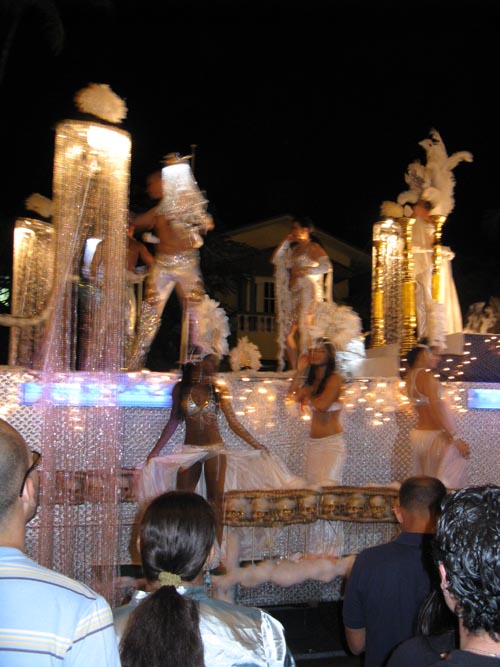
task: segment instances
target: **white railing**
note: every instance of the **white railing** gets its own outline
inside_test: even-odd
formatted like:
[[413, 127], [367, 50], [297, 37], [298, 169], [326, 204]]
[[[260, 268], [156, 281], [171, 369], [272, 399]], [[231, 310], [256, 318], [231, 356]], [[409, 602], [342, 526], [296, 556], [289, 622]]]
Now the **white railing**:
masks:
[[238, 331], [243, 333], [248, 332], [270, 332], [274, 333], [276, 330], [276, 319], [275, 315], [271, 314], [245, 313], [243, 314], [237, 314]]

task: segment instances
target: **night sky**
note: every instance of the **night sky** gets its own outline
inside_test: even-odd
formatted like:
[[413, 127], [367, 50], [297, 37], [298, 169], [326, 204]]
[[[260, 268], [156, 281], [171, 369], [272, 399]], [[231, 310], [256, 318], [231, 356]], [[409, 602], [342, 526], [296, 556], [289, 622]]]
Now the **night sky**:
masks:
[[[131, 207], [140, 205], [146, 175], [161, 166], [161, 158], [169, 152], [189, 153], [196, 144], [195, 176], [206, 193], [219, 231], [288, 213], [310, 216], [318, 227], [358, 247], [370, 251], [372, 224], [377, 221], [380, 203], [406, 189], [403, 177], [409, 161], [426, 156], [417, 143], [436, 127], [450, 152], [470, 150], [475, 162], [456, 167], [456, 205], [444, 228], [444, 241], [456, 252], [454, 271], [462, 302], [500, 293], [500, 276], [492, 270], [500, 242], [500, 131], [499, 127], [500, 15], [496, 1], [369, 2], [354, 0], [319, 2], [247, 1], [133, 0], [126, 2], [56, 2], [65, 28], [64, 46], [57, 56], [50, 51], [50, 34], [43, 23], [43, 14], [31, 8], [20, 21], [0, 84], [0, 125], [3, 166], [1, 212], [5, 257], [15, 217], [23, 212], [25, 198], [35, 191], [50, 197], [55, 124], [75, 114], [74, 93], [90, 83], [106, 83], [126, 102], [129, 113], [121, 126], [132, 136]], [[460, 293], [472, 274], [479, 286]], [[8, 22], [4, 9], [0, 24], [4, 43]], [[488, 279], [476, 278], [489, 261]]]

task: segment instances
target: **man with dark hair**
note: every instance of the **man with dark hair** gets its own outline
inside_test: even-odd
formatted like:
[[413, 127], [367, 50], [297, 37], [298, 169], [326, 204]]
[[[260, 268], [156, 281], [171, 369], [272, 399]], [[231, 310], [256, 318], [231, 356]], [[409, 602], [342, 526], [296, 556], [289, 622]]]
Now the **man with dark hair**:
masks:
[[41, 454], [29, 450], [20, 433], [6, 422], [0, 419], [0, 664], [12, 667], [48, 667], [52, 665], [79, 667], [119, 667], [120, 663], [113, 626], [111, 609], [104, 599], [85, 585], [37, 564], [23, 553], [25, 545], [25, 526], [35, 515], [38, 504], [39, 481], [37, 469], [41, 461]]
[[489, 667], [499, 666], [500, 656], [500, 486], [487, 485], [462, 489], [453, 493], [446, 499], [436, 532], [434, 553], [441, 579], [441, 586], [447, 606], [458, 616], [460, 640], [460, 650], [452, 651], [446, 662], [446, 666]]
[[432, 565], [431, 543], [441, 502], [446, 494], [446, 488], [439, 479], [425, 476], [416, 476], [404, 481], [399, 490], [399, 504], [393, 508], [402, 532], [391, 542], [365, 549], [356, 558], [347, 582], [343, 605], [343, 620], [348, 648], [356, 655], [365, 652], [365, 667], [382, 667], [395, 645], [413, 635], [420, 606], [430, 591], [431, 585], [430, 573]]

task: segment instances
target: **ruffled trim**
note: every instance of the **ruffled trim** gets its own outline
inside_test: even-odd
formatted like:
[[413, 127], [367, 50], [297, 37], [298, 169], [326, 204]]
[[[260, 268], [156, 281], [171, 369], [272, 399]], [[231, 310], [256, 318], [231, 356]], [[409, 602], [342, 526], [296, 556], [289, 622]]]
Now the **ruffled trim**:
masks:
[[289, 258], [289, 244], [286, 240], [277, 251], [273, 261], [275, 265], [275, 291], [277, 322], [277, 343], [278, 347], [277, 362], [277, 369], [279, 372], [283, 371], [285, 363], [285, 357], [286, 323], [290, 321], [292, 305], [289, 288], [289, 278], [288, 274]]

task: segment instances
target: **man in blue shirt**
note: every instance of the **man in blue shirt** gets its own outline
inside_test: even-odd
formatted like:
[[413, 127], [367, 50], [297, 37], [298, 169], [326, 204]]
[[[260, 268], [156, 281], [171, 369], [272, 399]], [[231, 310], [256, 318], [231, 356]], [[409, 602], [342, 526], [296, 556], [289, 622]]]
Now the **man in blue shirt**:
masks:
[[38, 452], [30, 451], [20, 433], [6, 422], [0, 419], [0, 664], [12, 667], [50, 667], [70, 665], [74, 667], [119, 667], [120, 663], [113, 625], [112, 612], [106, 600], [83, 584], [37, 564], [23, 553], [25, 546], [25, 526], [35, 515], [38, 504], [39, 481], [37, 469], [42, 459]]
[[440, 480], [431, 477], [419, 476], [404, 480], [399, 492], [399, 505], [393, 509], [401, 528], [399, 536], [391, 542], [366, 549], [357, 556], [347, 582], [343, 604], [343, 619], [347, 643], [351, 652], [357, 655], [365, 652], [365, 667], [382, 667], [395, 645], [414, 635], [416, 620], [420, 606], [430, 591], [431, 583], [429, 574], [432, 563], [431, 543], [441, 502], [446, 494], [446, 489]]

